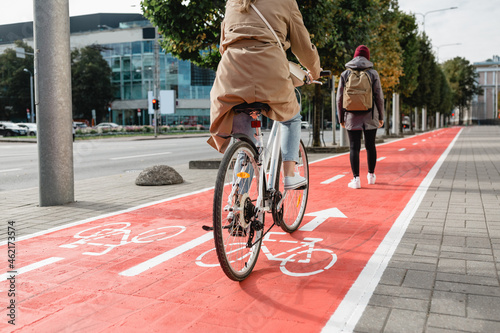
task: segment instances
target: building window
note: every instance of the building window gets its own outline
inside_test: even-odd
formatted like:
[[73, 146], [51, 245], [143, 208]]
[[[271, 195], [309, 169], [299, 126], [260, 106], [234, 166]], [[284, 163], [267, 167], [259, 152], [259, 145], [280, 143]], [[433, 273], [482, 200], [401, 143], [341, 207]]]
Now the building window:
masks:
[[209, 69], [201, 68], [191, 63], [191, 85], [194, 86], [210, 86], [213, 84], [215, 77], [215, 73], [214, 71]]

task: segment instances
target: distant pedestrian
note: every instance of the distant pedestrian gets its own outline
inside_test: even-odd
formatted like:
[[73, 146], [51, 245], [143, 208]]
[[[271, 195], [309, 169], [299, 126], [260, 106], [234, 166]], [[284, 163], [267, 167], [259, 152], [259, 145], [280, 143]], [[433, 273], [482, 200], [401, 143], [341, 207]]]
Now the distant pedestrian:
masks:
[[[361, 188], [359, 173], [361, 141], [362, 133], [364, 134], [366, 153], [367, 151], [368, 172], [367, 176], [368, 184], [375, 184], [375, 170], [377, 155], [375, 142], [377, 129], [383, 126], [384, 122], [384, 100], [383, 93], [378, 72], [373, 69], [373, 64], [370, 60], [370, 50], [364, 45], [359, 45], [356, 50], [353, 59], [346, 64], [346, 70], [341, 74], [337, 96], [337, 108], [339, 121], [342, 127], [347, 129], [350, 145], [350, 161], [353, 177], [348, 187], [356, 189]], [[363, 90], [355, 90], [364, 85], [368, 85], [367, 89]], [[360, 98], [360, 102], [356, 102], [355, 98]], [[353, 90], [355, 91], [351, 96], [350, 93]]]

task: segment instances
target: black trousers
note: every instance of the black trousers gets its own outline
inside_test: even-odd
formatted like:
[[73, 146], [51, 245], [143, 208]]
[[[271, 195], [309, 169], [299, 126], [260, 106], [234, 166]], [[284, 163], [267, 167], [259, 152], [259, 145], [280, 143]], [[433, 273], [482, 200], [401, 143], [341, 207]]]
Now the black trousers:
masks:
[[364, 134], [365, 140], [365, 146], [367, 154], [368, 172], [370, 173], [374, 173], [376, 164], [377, 157], [376, 146], [375, 144], [377, 128], [372, 130], [347, 130], [348, 134], [350, 143], [350, 161], [352, 172], [354, 177], [359, 177], [359, 166], [360, 162], [359, 158], [361, 147], [361, 142], [362, 134]]

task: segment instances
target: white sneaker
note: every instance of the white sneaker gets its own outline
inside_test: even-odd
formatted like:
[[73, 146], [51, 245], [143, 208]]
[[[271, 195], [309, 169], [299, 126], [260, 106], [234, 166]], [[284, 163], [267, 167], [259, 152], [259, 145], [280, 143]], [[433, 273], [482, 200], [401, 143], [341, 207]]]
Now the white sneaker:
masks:
[[375, 184], [376, 179], [376, 175], [373, 173], [368, 173], [367, 176], [368, 184], [372, 185]]
[[348, 185], [349, 188], [358, 189], [360, 189], [361, 188], [360, 181], [359, 177], [354, 177], [350, 182]]
[[297, 172], [293, 177], [289, 177], [285, 176], [284, 179], [284, 189], [287, 190], [293, 190], [305, 185], [307, 185], [307, 178], [300, 176]]

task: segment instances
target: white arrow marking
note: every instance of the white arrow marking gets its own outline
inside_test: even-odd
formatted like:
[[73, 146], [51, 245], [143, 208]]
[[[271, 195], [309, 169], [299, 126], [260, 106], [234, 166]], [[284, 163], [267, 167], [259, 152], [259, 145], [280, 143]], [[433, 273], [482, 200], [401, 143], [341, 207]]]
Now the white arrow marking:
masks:
[[403, 148], [399, 149], [399, 151], [403, 151], [407, 149], [406, 148]]
[[339, 175], [335, 176], [325, 181], [321, 182], [321, 184], [329, 184], [345, 176], [346, 175]]
[[311, 221], [299, 229], [301, 231], [312, 231], [330, 217], [347, 218], [339, 209], [335, 208], [331, 208], [325, 210], [307, 214], [304, 216], [315, 216], [315, 218]]
[[387, 158], [385, 157], [381, 157], [377, 159], [377, 161], [381, 161]]

